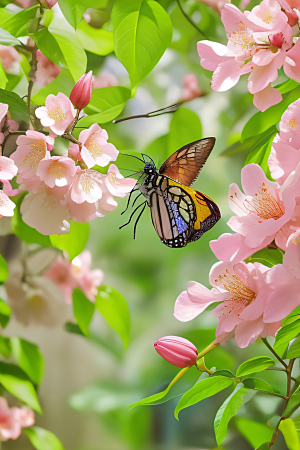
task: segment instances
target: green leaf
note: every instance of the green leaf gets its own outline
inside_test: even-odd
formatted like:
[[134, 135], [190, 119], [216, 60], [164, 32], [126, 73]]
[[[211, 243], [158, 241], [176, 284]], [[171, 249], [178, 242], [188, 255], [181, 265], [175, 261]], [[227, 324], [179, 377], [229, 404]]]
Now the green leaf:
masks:
[[46, 101], [47, 96], [51, 94], [56, 95], [60, 92], [64, 93], [68, 98], [70, 94], [73, 87], [74, 81], [69, 69], [62, 68], [60, 73], [57, 78], [55, 78], [53, 82], [40, 90], [32, 97], [32, 101], [37, 105], [41, 105], [45, 104], [45, 99]]
[[23, 10], [15, 14], [7, 20], [0, 26], [7, 31], [16, 38], [22, 36], [28, 36], [30, 27], [32, 23], [36, 16], [39, 5], [34, 6]]
[[128, 345], [130, 340], [129, 334], [130, 330], [130, 319], [128, 307], [125, 298], [118, 292], [115, 289], [108, 286], [101, 286], [98, 290], [98, 294], [96, 297], [96, 301], [95, 306], [100, 312], [110, 325], [113, 329], [114, 328], [121, 338], [124, 344], [125, 349]]
[[292, 344], [288, 350], [286, 357], [288, 359], [292, 359], [300, 357], [300, 336], [298, 336]]
[[27, 341], [17, 337], [11, 338], [12, 350], [13, 354], [17, 361], [19, 365], [29, 377], [35, 384], [40, 384], [43, 378], [44, 374], [44, 367], [45, 365], [43, 356], [38, 347], [38, 346]]
[[51, 244], [55, 247], [68, 252], [71, 261], [84, 250], [89, 236], [89, 224], [70, 221], [70, 230], [69, 234], [61, 235], [51, 235], [50, 238]]
[[8, 266], [6, 261], [0, 253], [0, 284], [6, 281], [7, 278], [9, 274]]
[[10, 338], [7, 338], [0, 335], [0, 354], [4, 356], [5, 358], [9, 358], [9, 357], [11, 353], [11, 345]]
[[278, 428], [282, 433], [284, 437], [286, 445], [289, 450], [299, 450], [300, 448], [300, 444], [298, 435], [297, 430], [295, 424], [292, 419], [288, 418], [284, 420], [281, 420]]
[[221, 156], [231, 156], [239, 152], [244, 151], [255, 151], [267, 142], [276, 130], [277, 130], [275, 126], [268, 129], [264, 132], [258, 135], [252, 136], [244, 140], [243, 142], [239, 141], [233, 144], [221, 153]]
[[[269, 428], [266, 424], [262, 424], [249, 419], [244, 418], [240, 417], [235, 417], [235, 424], [237, 428], [240, 433], [249, 443], [254, 449], [266, 450], [263, 446], [267, 442], [271, 440], [273, 432], [271, 428]], [[262, 448], [260, 449], [260, 445]]]
[[258, 262], [265, 265], [270, 268], [278, 264], [282, 264], [283, 259], [283, 255], [282, 250], [281, 252], [279, 248], [275, 249], [263, 248], [265, 249], [260, 250], [249, 257], [245, 260], [248, 264], [248, 262], [255, 263], [253, 262]]
[[82, 47], [78, 44], [75, 36], [69, 36], [69, 34], [63, 35], [55, 33], [51, 33], [56, 40], [64, 57], [66, 64], [70, 71], [72, 75], [75, 82], [77, 82], [81, 76], [85, 73], [86, 69], [87, 59], [86, 54]]
[[31, 443], [36, 450], [65, 450], [60, 440], [51, 432], [42, 428], [35, 426], [29, 428], [25, 428], [22, 430], [28, 437]]
[[21, 45], [21, 42], [10, 34], [9, 32], [1, 28], [0, 29], [0, 44], [10, 46]]
[[77, 324], [70, 322], [66, 322], [64, 326], [64, 328], [67, 332], [84, 336], [84, 334], [78, 325], [79, 324]]
[[28, 123], [29, 123], [29, 117], [27, 107], [27, 105], [16, 93], [7, 91], [2, 89], [0, 89], [0, 94], [1, 102], [9, 105], [9, 111], [13, 120], [16, 120], [17, 122], [24, 121]]
[[113, 33], [111, 31], [105, 30], [101, 28], [95, 28], [90, 25], [84, 20], [82, 20], [77, 27], [76, 35], [84, 49], [88, 51], [97, 55], [105, 56], [114, 51], [113, 37]]
[[114, 40], [114, 48], [117, 57], [127, 70], [130, 78], [132, 89], [154, 68], [164, 53], [171, 41], [172, 37], [172, 24], [169, 16], [163, 8], [158, 2], [151, 0], [132, 0], [124, 5], [124, 0], [117, 0], [114, 5], [111, 16], [113, 26]]
[[47, 28], [43, 28], [30, 36], [35, 42], [40, 51], [52, 62], [58, 66], [61, 61], [61, 63], [66, 64], [66, 63], [61, 50], [56, 40], [52, 34], [51, 34]]
[[15, 235], [27, 243], [33, 243], [38, 244], [44, 246], [52, 246], [50, 241], [49, 236], [45, 236], [41, 234], [36, 230], [30, 227], [22, 220], [22, 216], [20, 212], [20, 207], [23, 200], [27, 192], [24, 192], [15, 197], [16, 208], [14, 210], [14, 215], [11, 220], [12, 229]]
[[194, 386], [182, 396], [175, 410], [174, 414], [176, 419], [178, 420], [178, 415], [181, 410], [197, 403], [204, 399], [212, 396], [230, 386], [235, 382], [227, 377], [219, 376], [215, 376], [201, 380]]
[[245, 387], [249, 389], [258, 390], [273, 393], [275, 393], [275, 391], [271, 385], [265, 381], [261, 379], [257, 378], [247, 378], [242, 381]]
[[268, 161], [270, 154], [272, 148], [273, 140], [277, 133], [276, 129], [271, 136], [271, 138], [265, 144], [260, 147], [259, 146], [254, 149], [256, 150], [252, 150], [248, 155], [245, 162], [245, 165], [252, 164], [257, 164], [261, 166], [261, 167], [264, 171], [267, 177], [272, 180], [268, 163]]
[[249, 137], [262, 133], [266, 130], [274, 125], [280, 121], [282, 115], [291, 103], [295, 101], [299, 98], [300, 94], [300, 86], [294, 89], [284, 96], [284, 99], [280, 103], [270, 107], [266, 111], [262, 112], [258, 112], [251, 117], [244, 127], [241, 138], [242, 142]]
[[290, 79], [285, 82], [280, 84], [280, 85], [275, 86], [280, 92], [282, 94], [289, 92], [294, 89], [298, 87], [299, 85], [299, 83], [294, 80]]
[[297, 417], [296, 417], [292, 419], [294, 423], [296, 430], [298, 434], [299, 440], [300, 438], [300, 416], [299, 416]]
[[104, 123], [112, 120], [118, 116], [122, 111], [126, 102], [130, 99], [130, 93], [129, 89], [123, 87], [117, 86], [102, 88], [93, 90], [91, 100], [88, 106], [84, 110], [89, 116], [82, 119], [77, 123], [81, 127], [88, 127], [95, 123]]
[[239, 383], [236, 387], [232, 394], [230, 395], [219, 409], [216, 415], [214, 423], [214, 427], [216, 440], [219, 447], [227, 435], [227, 427], [230, 420], [239, 410], [241, 406], [251, 399], [255, 393], [250, 391], [243, 386], [243, 383]]
[[298, 387], [294, 393], [293, 393], [285, 410], [285, 413], [283, 414], [287, 415], [298, 406], [299, 408], [300, 406], [300, 386], [298, 386]]
[[5, 89], [7, 85], [8, 79], [5, 71], [0, 60], [0, 89]]
[[178, 149], [185, 145], [202, 138], [202, 128], [200, 120], [197, 114], [192, 111], [185, 108], [180, 108], [173, 114], [170, 126], [169, 141], [168, 149], [170, 154], [174, 153]]
[[0, 382], [6, 390], [19, 399], [25, 403], [30, 407], [41, 414], [42, 412], [36, 392], [33, 385], [29, 380], [26, 374], [18, 367], [12, 364], [8, 364], [0, 361]]
[[269, 450], [269, 442], [266, 442], [264, 443], [255, 449], [258, 450]]
[[262, 371], [273, 365], [275, 365], [275, 363], [271, 358], [263, 356], [259, 356], [259, 357], [252, 358], [242, 363], [237, 370], [236, 375], [238, 377], [240, 377], [254, 373]]
[[290, 341], [296, 337], [299, 333], [300, 329], [300, 318], [297, 318], [296, 320], [291, 323], [288, 323], [279, 330], [276, 335], [275, 343], [273, 347], [280, 357], [282, 357]]
[[94, 303], [88, 300], [84, 294], [79, 288], [75, 288], [72, 295], [73, 307], [74, 316], [76, 319], [80, 328], [86, 337], [89, 333], [89, 325], [94, 313], [95, 307]]
[[0, 300], [0, 325], [4, 328], [6, 327], [10, 319], [11, 311], [11, 309], [7, 303], [5, 303], [1, 298]]
[[77, 29], [76, 28], [87, 8], [87, 7], [72, 0], [58, 0], [59, 5], [62, 12], [64, 16], [73, 28]]

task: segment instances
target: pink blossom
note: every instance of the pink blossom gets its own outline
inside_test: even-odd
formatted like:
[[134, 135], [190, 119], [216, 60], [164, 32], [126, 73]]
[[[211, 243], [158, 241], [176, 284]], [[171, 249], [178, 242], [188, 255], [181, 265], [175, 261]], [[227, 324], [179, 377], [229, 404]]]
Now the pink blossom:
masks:
[[78, 204], [82, 204], [83, 202], [94, 203], [102, 197], [102, 193], [104, 186], [104, 175], [96, 171], [88, 169], [84, 169], [77, 172], [69, 189], [65, 202], [69, 201], [69, 199]]
[[291, 104], [289, 106], [282, 116], [280, 123], [280, 140], [284, 143], [291, 145], [294, 149], [300, 150], [300, 98], [298, 100]]
[[266, 280], [271, 285], [272, 292], [265, 308], [263, 320], [267, 323], [282, 320], [292, 312], [296, 307], [300, 305], [300, 292], [299, 288], [300, 282], [300, 228], [296, 232], [289, 237], [285, 254], [283, 257], [283, 264], [274, 265], [268, 273]]
[[297, 12], [291, 8], [294, 8], [300, 11], [300, 4], [299, 0], [287, 0], [289, 1], [283, 0], [278, 0], [281, 6], [288, 18], [288, 24], [292, 27], [294, 27], [298, 22], [299, 18]]
[[36, 116], [40, 119], [43, 126], [48, 127], [57, 135], [62, 135], [70, 124], [71, 124], [76, 114], [76, 113], [72, 104], [66, 95], [62, 93], [58, 93], [57, 97], [51, 93], [46, 99], [44, 107], [40, 107], [35, 110]]
[[86, 107], [89, 103], [91, 98], [92, 92], [92, 84], [93, 78], [92, 71], [87, 72], [89, 73], [83, 75], [78, 81], [75, 85], [71, 92], [70, 96], [70, 100], [76, 109], [81, 110]]
[[[17, 131], [19, 127], [19, 125], [16, 121], [9, 119], [10, 115], [8, 109], [8, 105], [6, 104], [0, 103], [0, 145], [3, 144], [4, 140], [8, 135], [10, 131]], [[2, 130], [5, 125], [5, 128], [3, 133]]]
[[108, 170], [107, 176], [105, 176], [104, 181], [106, 187], [108, 192], [109, 192], [114, 196], [121, 197], [125, 197], [127, 193], [131, 191], [136, 184], [137, 181], [132, 178], [124, 178], [120, 173], [116, 165], [112, 164]]
[[54, 7], [52, 6], [55, 6], [56, 5], [58, 0], [45, 0], [45, 1], [48, 5], [50, 9]]
[[39, 50], [37, 50], [37, 55], [36, 53], [37, 61], [36, 82], [42, 87], [44, 87], [51, 83], [56, 78], [57, 78], [61, 71], [60, 67], [55, 64], [51, 61]]
[[20, 70], [20, 62], [22, 58], [21, 56], [13, 46], [10, 46], [0, 45], [0, 60], [3, 67], [5, 71], [6, 71], [13, 74], [18, 74]]
[[180, 368], [189, 367], [195, 364], [197, 358], [198, 352], [196, 347], [189, 341], [183, 338], [175, 336], [168, 336], [158, 339], [154, 344], [155, 349], [162, 357], [173, 365]]
[[193, 74], [186, 74], [182, 79], [184, 87], [182, 93], [182, 100], [184, 101], [188, 101], [198, 97], [202, 95], [199, 85], [197, 77]]
[[14, 208], [16, 207], [15, 203], [11, 201], [9, 197], [17, 195], [19, 192], [19, 190], [13, 190], [8, 180], [1, 180], [2, 186], [3, 184], [3, 189], [0, 189], [0, 217], [12, 217], [14, 214]]
[[4, 156], [0, 156], [0, 179], [1, 181], [6, 180], [10, 180], [15, 176], [17, 175], [18, 169], [13, 160]]
[[222, 336], [222, 340], [226, 340], [223, 333], [230, 333], [235, 329], [235, 338], [238, 345], [243, 348], [254, 342], [258, 336], [265, 337], [269, 334], [273, 335], [281, 325], [281, 323], [272, 324], [272, 326], [266, 326], [262, 319], [267, 300], [270, 294], [270, 286], [265, 282], [266, 272], [270, 269], [258, 263], [250, 264], [240, 263], [234, 264], [230, 262], [219, 262], [212, 267], [209, 277], [210, 284], [214, 287], [211, 291], [204, 286], [195, 282], [189, 282], [187, 291], [184, 291], [177, 299], [175, 305], [174, 314], [177, 319], [183, 321], [187, 321], [192, 319], [207, 308], [211, 304], [217, 302], [223, 302], [214, 309], [214, 313], [219, 319], [216, 334], [217, 339]]
[[24, 406], [21, 408], [14, 407], [10, 408], [8, 406], [7, 401], [4, 397], [0, 397], [0, 441], [6, 441], [10, 439], [16, 440], [20, 436], [21, 432], [21, 428], [26, 427], [32, 426], [34, 424], [35, 420], [33, 411], [29, 408]]
[[220, 14], [223, 8], [226, 3], [230, 3], [229, 1], [223, 0], [198, 0], [210, 7]]
[[[115, 161], [119, 153], [115, 146], [107, 142], [108, 136], [106, 130], [102, 129], [98, 124], [93, 124], [90, 128], [81, 132], [79, 136], [78, 141], [82, 143], [82, 146], [80, 154], [82, 160], [88, 168], [92, 167], [96, 164], [103, 167], [107, 165], [111, 161]], [[74, 145], [73, 148], [75, 151]]]
[[103, 72], [95, 77], [93, 77], [93, 89], [106, 88], [104, 87], [118, 86], [118, 79], [113, 75], [112, 74]]
[[36, 173], [40, 180], [45, 182], [45, 184], [52, 188], [55, 186], [65, 186], [70, 184], [75, 174], [79, 168], [76, 167], [74, 161], [67, 157], [53, 156], [46, 159], [42, 159], [39, 164]]
[[201, 64], [205, 69], [214, 71], [211, 85], [214, 90], [224, 91], [229, 89], [237, 83], [241, 75], [251, 72], [248, 82], [248, 89], [254, 96], [254, 105], [263, 111], [272, 105], [280, 102], [282, 98], [280, 93], [269, 85], [278, 77], [278, 70], [283, 66], [286, 75], [300, 82], [299, 68], [300, 64], [300, 42], [293, 45], [291, 28], [287, 22], [287, 17], [276, 0], [264, 0], [250, 12], [246, 10], [243, 14], [236, 6], [227, 3], [223, 8], [221, 18], [228, 36], [228, 42], [227, 47], [217, 43], [208, 41], [199, 41], [198, 46], [198, 52], [201, 59]]
[[43, 275], [53, 281], [64, 293], [65, 299], [68, 304], [72, 304], [72, 292], [78, 285], [76, 278], [76, 272], [72, 268], [72, 263], [66, 260], [61, 256], [59, 255], [57, 259], [53, 263], [50, 268], [45, 271]]

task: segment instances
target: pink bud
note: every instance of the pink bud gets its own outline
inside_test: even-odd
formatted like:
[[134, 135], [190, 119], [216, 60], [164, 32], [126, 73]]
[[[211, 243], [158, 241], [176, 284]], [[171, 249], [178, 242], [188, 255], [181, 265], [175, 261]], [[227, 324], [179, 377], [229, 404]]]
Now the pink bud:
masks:
[[89, 103], [91, 98], [92, 90], [92, 80], [93, 78], [92, 71], [87, 72], [89, 73], [83, 75], [78, 81], [75, 85], [71, 92], [70, 96], [70, 100], [76, 109], [81, 110], [86, 107]]
[[280, 33], [274, 34], [269, 35], [268, 37], [270, 44], [274, 46], [274, 47], [281, 48], [284, 42], [285, 42], [284, 37], [281, 31]]
[[297, 25], [299, 19], [298, 15], [295, 10], [293, 10], [287, 11], [286, 9], [285, 14], [287, 15], [288, 19], [288, 24], [292, 27], [296, 25]]
[[45, 0], [45, 1], [48, 5], [50, 9], [56, 4], [58, 0]]
[[156, 350], [162, 357], [175, 366], [183, 368], [193, 366], [196, 362], [198, 352], [196, 347], [189, 341], [183, 338], [175, 336], [167, 336], [158, 340], [153, 344]]

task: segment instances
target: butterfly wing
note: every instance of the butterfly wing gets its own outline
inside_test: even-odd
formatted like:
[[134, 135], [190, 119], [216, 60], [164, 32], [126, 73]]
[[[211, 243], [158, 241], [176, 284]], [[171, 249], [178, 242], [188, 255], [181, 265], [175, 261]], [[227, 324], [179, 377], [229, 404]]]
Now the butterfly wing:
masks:
[[212, 199], [197, 191], [194, 191], [195, 194], [191, 197], [195, 199], [196, 209], [196, 218], [193, 229], [188, 239], [188, 242], [192, 242], [198, 240], [204, 233], [212, 228], [221, 217], [221, 215], [218, 206], [214, 203]]
[[215, 138], [211, 137], [193, 142], [184, 146], [171, 155], [162, 165], [159, 170], [159, 173], [168, 177], [186, 186], [190, 186], [195, 180], [213, 148], [215, 143]]

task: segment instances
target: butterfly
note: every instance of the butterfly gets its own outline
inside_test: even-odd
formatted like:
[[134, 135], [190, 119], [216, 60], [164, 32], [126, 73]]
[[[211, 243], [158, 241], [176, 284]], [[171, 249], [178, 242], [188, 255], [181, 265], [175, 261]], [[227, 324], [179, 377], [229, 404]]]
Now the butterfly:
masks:
[[142, 195], [147, 199], [132, 212], [128, 222], [121, 227], [128, 225], [136, 211], [143, 206], [134, 226], [134, 238], [137, 224], [147, 205], [150, 207], [152, 223], [162, 243], [171, 248], [179, 248], [184, 247], [189, 243], [197, 240], [207, 231], [212, 228], [221, 217], [219, 209], [212, 199], [201, 193], [189, 187], [195, 181], [212, 150], [215, 143], [215, 138], [211, 137], [193, 142], [184, 146], [171, 155], [158, 170], [153, 161], [149, 156], [142, 154], [143, 160], [139, 158], [145, 165], [141, 174], [136, 185], [130, 194], [125, 212], [129, 205], [132, 192], [141, 191], [132, 204]]

